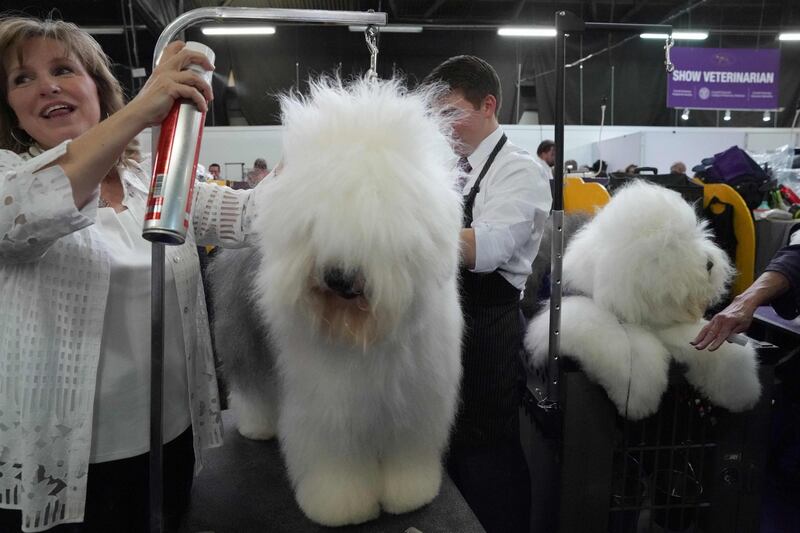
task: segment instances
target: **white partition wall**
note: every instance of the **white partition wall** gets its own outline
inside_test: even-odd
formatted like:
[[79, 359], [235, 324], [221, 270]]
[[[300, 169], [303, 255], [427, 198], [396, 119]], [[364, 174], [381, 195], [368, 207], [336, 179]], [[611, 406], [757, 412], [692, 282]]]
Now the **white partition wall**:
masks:
[[659, 132], [649, 131], [642, 133], [642, 165], [647, 166], [657, 167], [661, 174], [669, 173], [670, 166], [677, 161], [683, 162], [689, 172], [705, 158], [710, 157], [735, 145], [745, 148], [745, 133], [739, 130], [709, 129], [704, 129], [700, 131], [688, 130]]
[[613, 172], [625, 169], [628, 165], [633, 164], [640, 166], [647, 166], [642, 159], [643, 138], [644, 134], [640, 132], [638, 133], [628, 134], [599, 142], [593, 144], [593, 160], [602, 159], [608, 163], [608, 171]]
[[783, 128], [778, 130], [769, 130], [754, 132], [748, 132], [746, 135], [746, 150], [754, 152], [764, 152], [776, 149], [778, 147], [787, 145], [794, 146], [800, 145], [800, 139], [797, 131], [792, 131]]
[[[269, 169], [272, 169], [279, 161], [282, 149], [282, 126], [230, 126], [228, 127], [206, 127], [204, 130], [198, 163], [206, 168], [212, 163], [219, 164], [222, 172], [221, 179], [236, 180], [240, 179], [241, 169], [251, 169], [256, 158], [266, 159]], [[149, 129], [141, 133], [138, 138], [144, 150], [148, 150], [150, 146], [150, 133]], [[226, 176], [226, 169], [230, 169], [231, 176]]]
[[[622, 170], [630, 163], [658, 167], [660, 172], [667, 172], [674, 161], [683, 161], [689, 169], [704, 159], [735, 144], [750, 151], [761, 152], [774, 149], [787, 144], [800, 144], [797, 133], [785, 128], [682, 128], [627, 126], [606, 126], [600, 131], [599, 126], [566, 126], [565, 131], [565, 160], [574, 159], [581, 165], [591, 165], [601, 155], [608, 162], [610, 171]], [[266, 159], [270, 168], [276, 164], [281, 154], [282, 126], [231, 126], [205, 128], [199, 161], [204, 167], [215, 161], [225, 170], [227, 164], [244, 164], [245, 168], [250, 168], [257, 157]], [[512, 142], [532, 153], [543, 139], [553, 139], [553, 127], [533, 125], [503, 125]], [[148, 129], [139, 136], [145, 151], [150, 148], [150, 133]]]

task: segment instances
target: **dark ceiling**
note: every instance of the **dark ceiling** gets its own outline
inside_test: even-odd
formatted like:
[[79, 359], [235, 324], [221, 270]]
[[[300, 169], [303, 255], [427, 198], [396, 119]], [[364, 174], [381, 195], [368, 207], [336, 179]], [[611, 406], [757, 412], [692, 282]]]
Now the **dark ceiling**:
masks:
[[[407, 23], [452, 26], [474, 29], [508, 24], [551, 25], [557, 10], [570, 10], [588, 21], [657, 23], [668, 20], [678, 28], [704, 28], [721, 35], [763, 35], [764, 43], [773, 41], [778, 30], [794, 27], [800, 29], [800, 0], [569, 0], [565, 1], [529, 0], [60, 0], [55, 8], [53, 0], [5, 0], [4, 12], [19, 12], [42, 17], [51, 14], [82, 26], [121, 26], [124, 14], [133, 13], [133, 22], [139, 26], [136, 42], [140, 65], [149, 65], [154, 43], [164, 24], [152, 15], [159, 10], [176, 13], [199, 7], [266, 7], [364, 11], [370, 9], [387, 12], [390, 23]], [[114, 62], [126, 65], [136, 61], [128, 56], [132, 47], [131, 38], [126, 45], [124, 34], [96, 36]]]
[[53, 0], [6, 0], [3, 11], [17, 11], [42, 16], [54, 11], [62, 18], [83, 25], [121, 25], [123, 10], [132, 4], [135, 22], [139, 24], [149, 23], [150, 28], [142, 38], [146, 40], [153, 39], [157, 29], [142, 6], [172, 5], [175, 11], [214, 6], [245, 7], [266, 7], [362, 11], [370, 9], [387, 12], [390, 23], [405, 23], [447, 25], [488, 25], [521, 24], [552, 25], [554, 11], [565, 9], [574, 12], [588, 21], [658, 23], [677, 13], [684, 13], [671, 21], [677, 27], [694, 27], [726, 32], [738, 31], [771, 33], [783, 28], [800, 27], [800, 3], [796, 0], [573, 0], [564, 1], [524, 0], [241, 0], [60, 0], [55, 9]]
[[[92, 0], [3, 0], [3, 13], [11, 11], [43, 17], [49, 14], [85, 27], [130, 25], [131, 21], [136, 25], [135, 38], [132, 32], [95, 36], [114, 62], [117, 74], [132, 95], [141, 81], [133, 77], [132, 67], [150, 67], [155, 42], [163, 27], [178, 13], [200, 7], [263, 7], [363, 11], [371, 9], [387, 12], [389, 23], [425, 25], [424, 35], [411, 35], [381, 41], [382, 56], [412, 74], [423, 73], [441, 59], [437, 54], [450, 53], [491, 54], [489, 38], [500, 25], [552, 25], [556, 10], [569, 10], [588, 21], [640, 23], [670, 23], [676, 28], [706, 29], [712, 33], [704, 46], [737, 47], [777, 47], [778, 31], [792, 29], [800, 32], [800, 0], [566, 0], [558, 1], [534, 0]], [[283, 47], [276, 45], [272, 50], [287, 57], [286, 73], [279, 73], [276, 67], [258, 73], [275, 78], [272, 86], [283, 90], [295, 80], [295, 61], [314, 64], [313, 50], [330, 51], [327, 56], [320, 52], [319, 62], [341, 63], [350, 54], [358, 55], [363, 64], [363, 50], [354, 51], [343, 44], [345, 39], [320, 30], [298, 28], [274, 43], [294, 43]], [[523, 81], [540, 73], [530, 62], [530, 51], [547, 43], [505, 45], [503, 53], [513, 54], [507, 75], [514, 79], [519, 62]], [[613, 37], [601, 31], [580, 39], [580, 57], [601, 52], [624, 37]], [[799, 89], [793, 85], [785, 94], [791, 100]], [[787, 61], [794, 56], [795, 45], [786, 53]], [[265, 54], [264, 50], [254, 49], [244, 54]]]

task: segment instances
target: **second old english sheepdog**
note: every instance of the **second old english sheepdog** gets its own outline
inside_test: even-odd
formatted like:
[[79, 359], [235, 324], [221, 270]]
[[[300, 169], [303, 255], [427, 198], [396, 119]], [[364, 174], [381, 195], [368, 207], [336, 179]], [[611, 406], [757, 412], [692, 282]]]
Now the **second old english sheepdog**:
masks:
[[441, 461], [455, 413], [461, 372], [460, 351], [462, 320], [457, 291], [461, 199], [453, 187], [457, 172], [446, 119], [434, 112], [435, 91], [407, 92], [400, 81], [357, 81], [346, 85], [334, 79], [312, 83], [309, 97], [286, 96], [281, 99], [284, 131], [282, 170], [258, 188], [255, 251], [225, 251], [213, 266], [216, 344], [231, 386], [231, 400], [241, 434], [253, 438], [269, 438], [277, 433], [298, 504], [309, 519], [328, 526], [360, 523], [378, 516], [381, 510], [400, 514], [427, 504], [438, 494], [442, 473]]
[[[622, 416], [637, 420], [655, 413], [667, 386], [670, 357], [687, 366], [687, 380], [717, 405], [736, 411], [752, 407], [761, 395], [754, 347], [725, 343], [716, 351], [697, 350], [690, 343], [706, 323], [703, 316], [707, 308], [720, 300], [734, 271], [723, 251], [713, 243], [704, 223], [699, 222], [692, 207], [677, 193], [662, 187], [642, 182], [625, 187], [570, 241], [564, 256], [563, 278], [567, 295], [562, 301], [561, 352], [577, 361], [590, 378], [602, 385]], [[546, 309], [531, 322], [525, 340], [534, 367], [544, 366], [548, 359], [549, 313]]]

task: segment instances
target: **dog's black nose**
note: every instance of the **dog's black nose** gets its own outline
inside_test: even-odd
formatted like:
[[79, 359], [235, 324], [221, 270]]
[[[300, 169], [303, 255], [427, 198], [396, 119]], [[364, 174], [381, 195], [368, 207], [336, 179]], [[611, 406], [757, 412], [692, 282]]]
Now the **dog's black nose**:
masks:
[[324, 274], [324, 281], [329, 289], [345, 299], [351, 299], [360, 295], [360, 291], [355, 288], [357, 276], [354, 272], [347, 272], [337, 267], [330, 267], [325, 269]]

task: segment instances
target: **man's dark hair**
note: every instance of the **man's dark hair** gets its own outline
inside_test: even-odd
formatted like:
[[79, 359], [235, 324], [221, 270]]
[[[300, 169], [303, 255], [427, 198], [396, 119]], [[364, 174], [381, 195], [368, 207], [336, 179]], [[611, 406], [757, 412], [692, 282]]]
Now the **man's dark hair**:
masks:
[[548, 152], [555, 147], [555, 143], [551, 140], [543, 140], [538, 146], [536, 151], [537, 157], [544, 153]]
[[422, 86], [440, 82], [449, 86], [450, 90], [461, 90], [466, 100], [471, 103], [476, 110], [480, 108], [485, 97], [491, 94], [495, 97], [497, 103], [495, 115], [497, 115], [501, 107], [502, 100], [500, 80], [496, 71], [489, 63], [475, 56], [467, 55], [458, 55], [450, 58], [439, 65], [423, 79]]
[[212, 167], [216, 166], [217, 168], [221, 168], [219, 164], [217, 163], [211, 163], [208, 168], [210, 169]]

